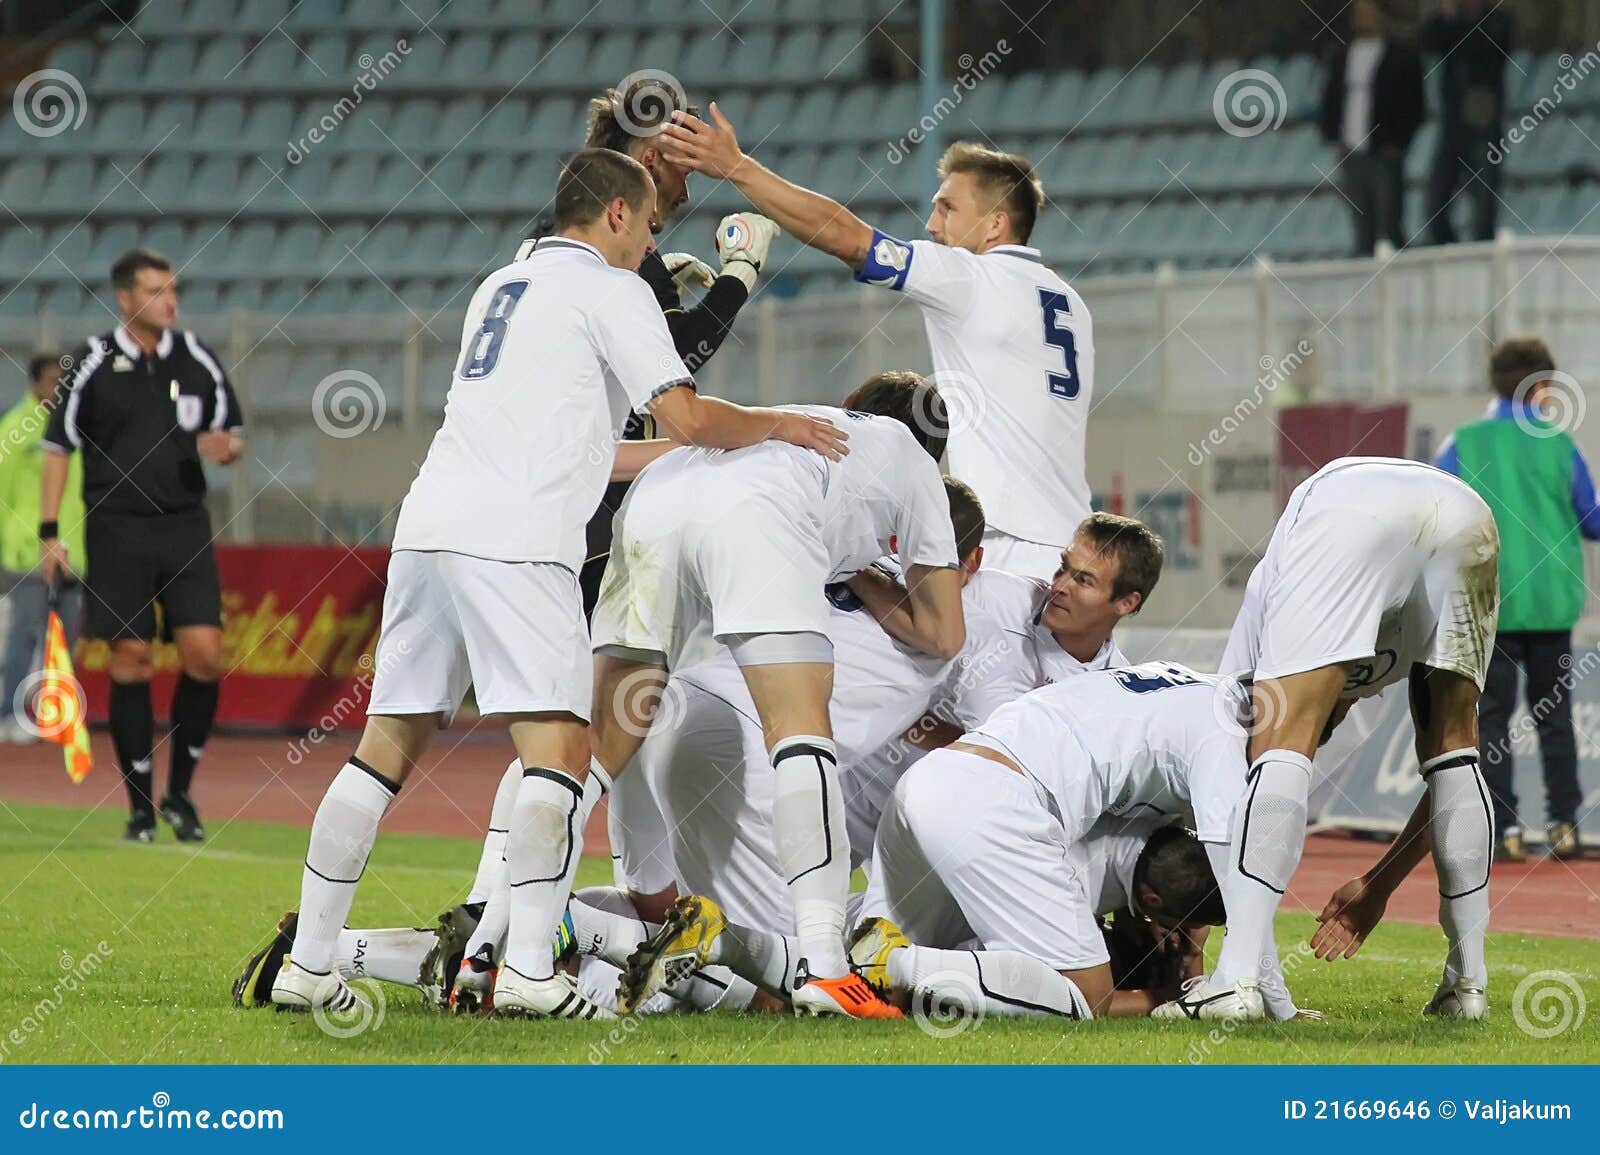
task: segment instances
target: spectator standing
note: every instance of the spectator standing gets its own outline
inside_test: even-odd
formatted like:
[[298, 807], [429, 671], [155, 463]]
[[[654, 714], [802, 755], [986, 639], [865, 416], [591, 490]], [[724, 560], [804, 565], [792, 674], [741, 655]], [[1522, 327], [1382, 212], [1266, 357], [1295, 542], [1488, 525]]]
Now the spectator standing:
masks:
[[1458, 428], [1444, 446], [1435, 464], [1465, 480], [1491, 507], [1500, 533], [1500, 597], [1499, 630], [1480, 704], [1480, 749], [1482, 770], [1494, 800], [1497, 860], [1520, 861], [1527, 857], [1515, 791], [1509, 721], [1515, 705], [1519, 666], [1526, 672], [1528, 708], [1537, 728], [1546, 794], [1550, 854], [1561, 859], [1579, 856], [1577, 813], [1582, 800], [1571, 706], [1571, 632], [1583, 609], [1586, 593], [1581, 538], [1600, 539], [1600, 508], [1589, 468], [1570, 435], [1549, 421], [1543, 408], [1556, 366], [1544, 342], [1532, 337], [1505, 340], [1491, 354], [1490, 377], [1497, 398], [1486, 417]]
[[1437, 9], [1422, 26], [1420, 37], [1422, 50], [1439, 55], [1441, 105], [1440, 133], [1428, 188], [1429, 240], [1442, 245], [1457, 240], [1450, 210], [1458, 189], [1463, 189], [1471, 205], [1472, 240], [1492, 240], [1497, 217], [1500, 166], [1489, 161], [1490, 148], [1500, 139], [1505, 107], [1505, 66], [1512, 50], [1513, 22], [1510, 12], [1490, 0], [1440, 0]]
[[1387, 4], [1381, 0], [1355, 0], [1351, 7], [1350, 38], [1333, 53], [1326, 76], [1321, 116], [1322, 134], [1340, 153], [1340, 185], [1352, 208], [1356, 239], [1355, 256], [1370, 256], [1378, 239], [1387, 239], [1397, 248], [1404, 244], [1404, 173], [1406, 153], [1426, 114], [1421, 58], [1414, 46], [1393, 36]]
[[[0, 739], [22, 744], [38, 740], [26, 721], [16, 695], [30, 673], [44, 633], [48, 589], [39, 570], [41, 552], [38, 532], [43, 454], [42, 438], [58, 398], [62, 370], [58, 355], [41, 353], [30, 359], [28, 393], [0, 418], [0, 564], [10, 613], [0, 683]], [[61, 580], [59, 610], [70, 649], [78, 635], [82, 602], [80, 581], [86, 569], [81, 463], [75, 458], [69, 467], [68, 486], [58, 517], [68, 564]]]

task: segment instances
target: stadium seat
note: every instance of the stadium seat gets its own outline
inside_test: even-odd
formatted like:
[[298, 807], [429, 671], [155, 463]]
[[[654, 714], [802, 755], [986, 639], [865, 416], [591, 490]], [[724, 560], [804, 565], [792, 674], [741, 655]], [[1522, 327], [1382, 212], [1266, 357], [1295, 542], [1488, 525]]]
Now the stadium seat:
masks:
[[194, 125], [195, 139], [204, 146], [214, 147], [223, 146], [240, 138], [243, 132], [245, 115], [243, 102], [237, 98], [220, 97], [207, 101], [199, 110]]
[[242, 63], [248, 50], [244, 38], [236, 35], [225, 35], [209, 39], [198, 52], [192, 80], [206, 87], [217, 87], [227, 80], [240, 76]]
[[[283, 27], [293, 34], [340, 31], [352, 22], [346, 12], [345, 0], [299, 0], [285, 17]], [[425, 5], [416, 0], [407, 0], [406, 7], [420, 19], [426, 19]]]
[[508, 91], [523, 84], [539, 65], [546, 50], [546, 43], [536, 33], [518, 33], [501, 38], [483, 74], [485, 80]]
[[241, 0], [235, 23], [238, 28], [247, 32], [266, 33], [281, 25], [287, 17], [293, 4], [291, 0]]
[[349, 82], [350, 61], [347, 38], [342, 32], [331, 31], [308, 37], [302, 45], [303, 54], [299, 59], [296, 79], [304, 87], [343, 86]]
[[240, 133], [239, 143], [250, 149], [264, 152], [270, 150], [276, 155], [287, 147], [294, 124], [294, 108], [291, 102], [282, 98], [272, 98], [255, 104], [249, 109], [245, 124]]

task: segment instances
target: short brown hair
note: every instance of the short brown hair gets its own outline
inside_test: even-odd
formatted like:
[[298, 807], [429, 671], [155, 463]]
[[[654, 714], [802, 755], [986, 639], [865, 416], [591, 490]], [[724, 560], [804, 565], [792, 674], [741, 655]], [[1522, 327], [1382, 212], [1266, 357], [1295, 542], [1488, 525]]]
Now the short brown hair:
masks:
[[1076, 532], [1089, 539], [1100, 553], [1113, 555], [1118, 562], [1117, 573], [1112, 589], [1113, 601], [1134, 592], [1140, 593], [1140, 602], [1136, 612], [1146, 604], [1160, 577], [1164, 559], [1164, 545], [1160, 536], [1144, 523], [1136, 519], [1104, 512], [1094, 512], [1079, 525]]
[[628, 153], [633, 143], [655, 137], [677, 110], [698, 116], [698, 109], [688, 103], [681, 88], [667, 74], [646, 72], [635, 76], [625, 89], [611, 88], [588, 102], [585, 147]]
[[137, 274], [142, 270], [149, 269], [166, 272], [170, 272], [172, 268], [170, 260], [163, 255], [151, 249], [140, 248], [128, 251], [119, 256], [112, 264], [110, 277], [113, 290], [123, 290], [132, 289], [136, 283]]
[[611, 202], [620, 197], [633, 209], [639, 209], [654, 185], [647, 170], [635, 160], [621, 153], [604, 149], [585, 149], [575, 154], [565, 165], [558, 179], [555, 200], [554, 226], [557, 231], [591, 222], [604, 213]]
[[973, 174], [983, 192], [994, 198], [995, 207], [1008, 212], [1014, 237], [1018, 243], [1027, 243], [1044, 203], [1044, 189], [1030, 161], [1021, 155], [1001, 152], [973, 142], [961, 141], [951, 145], [940, 158], [937, 172], [942, 179], [956, 173]]
[[949, 420], [945, 402], [934, 385], [916, 372], [901, 370], [876, 373], [848, 395], [842, 403], [844, 409], [896, 418], [907, 426], [919, 443], [936, 461], [942, 458], [948, 438]]
[[981, 503], [974, 490], [968, 484], [946, 475], [944, 481], [957, 547], [958, 558], [963, 561], [981, 545], [986, 528], [986, 519]]
[[1514, 398], [1522, 382], [1535, 375], [1549, 375], [1556, 370], [1555, 362], [1544, 341], [1535, 337], [1517, 337], [1502, 341], [1491, 353], [1489, 367], [1490, 383], [1499, 396], [1509, 399]]

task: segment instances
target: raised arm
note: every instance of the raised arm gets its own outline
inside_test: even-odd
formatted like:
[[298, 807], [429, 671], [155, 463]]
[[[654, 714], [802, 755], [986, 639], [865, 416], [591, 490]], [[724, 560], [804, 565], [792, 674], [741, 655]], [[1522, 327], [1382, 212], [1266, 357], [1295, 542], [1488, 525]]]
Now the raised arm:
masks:
[[713, 101], [710, 106], [711, 124], [681, 112], [674, 122], [663, 126], [661, 141], [663, 155], [671, 162], [733, 183], [756, 209], [804, 244], [839, 258], [855, 270], [865, 262], [873, 239], [873, 229], [839, 202], [792, 183], [742, 153], [733, 127]]

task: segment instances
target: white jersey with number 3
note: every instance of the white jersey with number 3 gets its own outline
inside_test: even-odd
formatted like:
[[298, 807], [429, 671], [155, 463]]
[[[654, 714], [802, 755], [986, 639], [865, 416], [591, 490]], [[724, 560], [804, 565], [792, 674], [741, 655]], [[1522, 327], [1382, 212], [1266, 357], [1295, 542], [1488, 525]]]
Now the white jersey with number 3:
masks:
[[937, 385], [952, 415], [947, 457], [950, 474], [972, 486], [982, 502], [988, 525], [1013, 537], [1063, 547], [1091, 507], [1085, 471], [1085, 430], [1094, 390], [1094, 348], [1091, 316], [1080, 295], [1043, 263], [1037, 248], [1005, 244], [979, 254], [925, 240], [903, 242], [875, 231], [871, 251], [855, 279], [901, 291], [918, 303], [923, 314]]
[[648, 286], [635, 272], [610, 266], [593, 246], [565, 238], [548, 237], [527, 256], [496, 271], [483, 281], [470, 301], [443, 422], [402, 505], [394, 534], [393, 549], [455, 552], [497, 561], [559, 563], [577, 573], [585, 557], [585, 526], [599, 505], [629, 409], [643, 412], [656, 394], [693, 379], [675, 349], [663, 316]]

